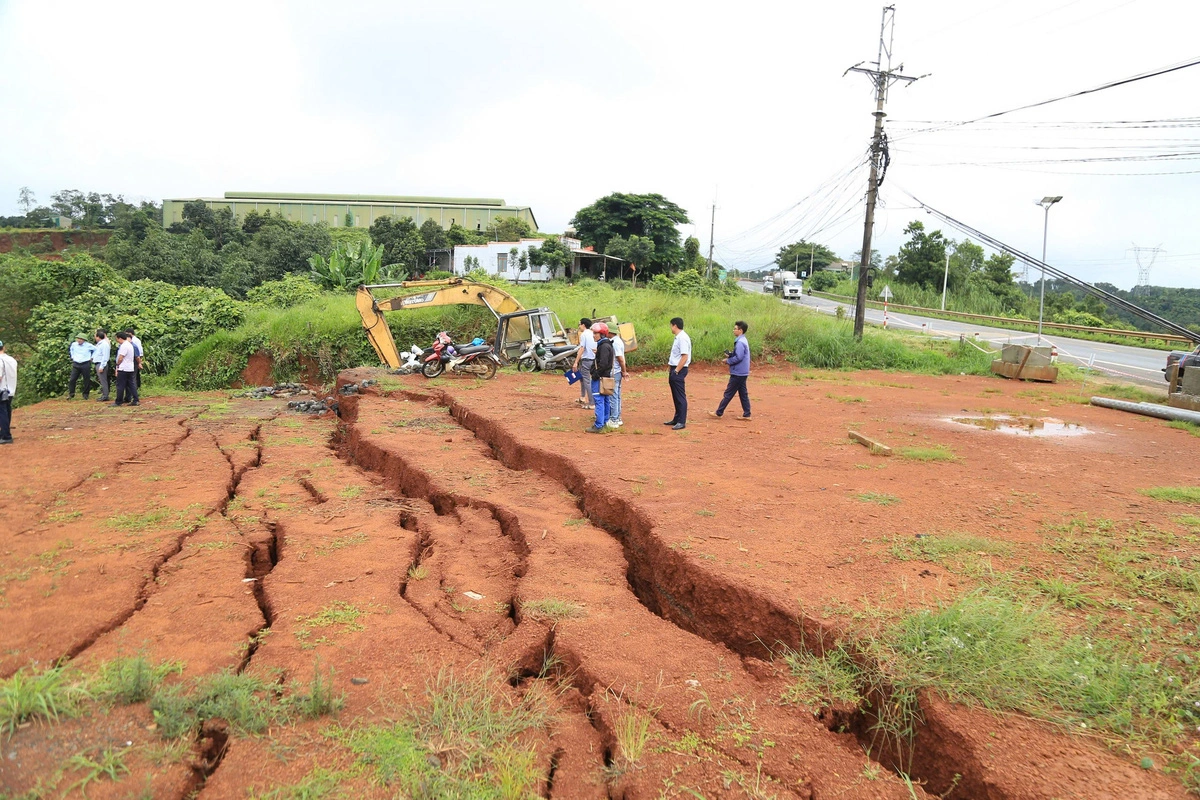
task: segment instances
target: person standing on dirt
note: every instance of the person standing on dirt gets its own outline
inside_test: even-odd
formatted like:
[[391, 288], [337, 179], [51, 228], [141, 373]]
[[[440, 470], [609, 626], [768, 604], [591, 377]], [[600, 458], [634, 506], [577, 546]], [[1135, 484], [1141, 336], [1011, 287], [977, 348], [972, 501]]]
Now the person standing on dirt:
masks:
[[109, 365], [111, 354], [111, 344], [107, 337], [106, 330], [98, 329], [95, 334], [95, 345], [93, 355], [93, 364], [95, 365], [97, 381], [99, 385], [101, 396], [98, 402], [108, 402], [110, 398], [110, 372]]
[[13, 439], [11, 433], [12, 402], [15, 395], [17, 383], [17, 370], [18, 366], [16, 360], [6, 353], [4, 342], [0, 340], [0, 445], [13, 444]]
[[134, 384], [135, 388], [134, 396], [136, 401], [141, 385], [141, 376], [143, 365], [144, 349], [141, 341], [136, 335], [132, 325], [126, 329], [130, 340], [134, 347], [136, 359], [134, 363], [135, 379]]
[[116, 397], [113, 405], [117, 407], [127, 404], [138, 405], [135, 383], [135, 351], [128, 332], [122, 331], [116, 335], [119, 343], [116, 362], [116, 374], [117, 378]]
[[595, 433], [603, 432], [609, 419], [611, 395], [601, 394], [601, 379], [611, 379], [614, 361], [614, 345], [608, 337], [608, 326], [602, 322], [597, 322], [591, 327], [597, 341], [595, 359], [591, 369], [591, 388], [595, 413], [595, 423], [588, 431]]
[[715, 412], [708, 412], [711, 416], [720, 419], [735, 393], [739, 396], [743, 414], [739, 419], [746, 421], [751, 420], [751, 411], [747, 387], [747, 382], [750, 370], [750, 351], [745, 334], [748, 329], [747, 323], [740, 320], [734, 323], [733, 331], [735, 338], [734, 350], [729, 352], [725, 362], [728, 366], [730, 375], [723, 398]]
[[88, 400], [91, 387], [91, 374], [93, 367], [93, 360], [94, 346], [86, 341], [87, 337], [83, 334], [78, 334], [70, 347], [70, 355], [72, 363], [68, 387], [68, 399], [74, 399], [78, 378], [83, 377], [82, 396], [84, 400]]
[[595, 360], [596, 344], [595, 338], [592, 332], [592, 321], [588, 318], [581, 318], [579, 325], [579, 337], [580, 347], [576, 355], [573, 369], [580, 373], [581, 397], [578, 401], [581, 407], [591, 410], [594, 406], [591, 391], [591, 371]]
[[625, 358], [625, 343], [616, 329], [611, 329], [608, 334], [614, 349], [614, 360], [612, 374], [614, 381], [614, 393], [609, 399], [609, 413], [607, 426], [611, 428], [618, 428], [622, 426], [623, 422], [621, 417], [622, 405], [621, 395], [623, 378], [627, 373]]
[[669, 382], [675, 413], [671, 421], [663, 422], [674, 430], [681, 430], [686, 427], [687, 411], [686, 384], [685, 384], [692, 353], [692, 347], [689, 335], [684, 332], [684, 322], [682, 318], [676, 317], [670, 321], [671, 329], [675, 337], [672, 346], [669, 362]]

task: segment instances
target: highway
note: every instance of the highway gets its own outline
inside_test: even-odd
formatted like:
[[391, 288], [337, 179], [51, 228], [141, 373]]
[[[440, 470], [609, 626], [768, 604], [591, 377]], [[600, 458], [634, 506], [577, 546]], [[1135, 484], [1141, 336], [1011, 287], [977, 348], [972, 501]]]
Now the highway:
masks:
[[[1056, 334], [1050, 337], [1043, 333], [1042, 342], [1057, 346], [1060, 360], [1084, 366], [1090, 362], [1096, 371], [1156, 388], [1165, 388], [1163, 373], [1167, 351], [1070, 338]], [[1005, 343], [1033, 344], [1037, 343], [1037, 334], [964, 322], [947, 320], [888, 310], [888, 329], [928, 334], [940, 338], [958, 339], [963, 333], [973, 340], [996, 348]], [[805, 296], [799, 300], [779, 301], [811, 308], [819, 312], [835, 315], [837, 306], [843, 306], [847, 319], [853, 319], [853, 303], [841, 303], [823, 298]], [[882, 309], [866, 308], [866, 322], [882, 326], [884, 314]], [[762, 284], [740, 280], [739, 284], [747, 291], [762, 293]]]

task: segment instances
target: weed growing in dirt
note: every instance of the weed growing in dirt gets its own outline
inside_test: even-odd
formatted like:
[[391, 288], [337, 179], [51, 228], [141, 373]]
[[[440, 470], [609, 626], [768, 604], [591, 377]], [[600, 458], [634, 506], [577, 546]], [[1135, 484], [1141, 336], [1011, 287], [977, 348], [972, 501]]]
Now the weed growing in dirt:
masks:
[[826, 650], [823, 656], [817, 656], [807, 651], [784, 650], [783, 658], [791, 673], [793, 681], [781, 697], [784, 702], [804, 705], [814, 709], [836, 705], [858, 706], [862, 699], [858, 688], [859, 670], [846, 650], [841, 647], [835, 647]]
[[857, 396], [848, 396], [838, 395], [831, 393], [826, 393], [826, 397], [837, 401], [846, 404], [864, 403], [866, 402], [865, 398]]
[[86, 688], [66, 672], [65, 667], [53, 667], [40, 673], [31, 673], [25, 668], [19, 670], [10, 677], [0, 682], [0, 731], [10, 735], [24, 722], [37, 718], [56, 721], [62, 716], [73, 716], [78, 712], [80, 703], [89, 696]]
[[159, 731], [164, 738], [174, 739], [192, 730], [199, 720], [213, 718], [225, 719], [238, 733], [257, 734], [265, 730], [277, 713], [270, 690], [265, 682], [254, 676], [223, 671], [217, 674], [199, 678], [187, 692], [178, 687], [171, 687], [158, 691], [149, 704]]
[[313, 674], [307, 686], [293, 682], [291, 694], [285, 699], [285, 707], [294, 710], [305, 719], [314, 719], [335, 714], [344, 706], [344, 694], [336, 693], [334, 687], [334, 670], [331, 665], [327, 671], [327, 675], [322, 675], [319, 660], [314, 663]]
[[889, 494], [872, 492], [857, 493], [853, 496], [862, 502], [873, 503], [885, 506], [897, 504], [901, 501], [899, 498]]
[[1180, 420], [1173, 420], [1166, 423], [1167, 427], [1183, 430], [1194, 436], [1200, 436], [1200, 425], [1191, 422]]
[[548, 598], [539, 600], [524, 601], [519, 604], [519, 609], [523, 615], [536, 620], [558, 621], [563, 619], [578, 618], [586, 615], [586, 610], [582, 604], [572, 601], [553, 598]]
[[956, 461], [960, 458], [945, 446], [939, 445], [932, 447], [902, 447], [897, 449], [898, 454], [903, 458], [910, 460], [926, 462], [941, 461]]
[[359, 497], [363, 491], [363, 487], [356, 485], [348, 485], [339, 490], [339, 496], [345, 499], [353, 499]]
[[77, 787], [85, 798], [88, 785], [103, 778], [115, 781], [122, 775], [128, 774], [129, 770], [124, 761], [125, 753], [119, 750], [111, 749], [103, 749], [95, 760], [82, 753], [73, 756], [66, 762], [69, 769], [84, 770], [83, 776], [68, 788], [67, 795]]
[[1200, 487], [1184, 486], [1182, 487], [1156, 487], [1140, 490], [1140, 493], [1155, 499], [1171, 502], [1191, 504], [1200, 504]]
[[1078, 585], [1061, 579], [1057, 577], [1052, 577], [1045, 579], [1039, 579], [1035, 581], [1037, 587], [1046, 595], [1066, 608], [1073, 609], [1081, 608], [1091, 603]]
[[333, 552], [349, 547], [364, 544], [368, 541], [367, 533], [360, 532], [346, 536], [332, 538], [325, 543], [314, 548], [314, 552], [319, 555], [327, 555]]
[[422, 580], [428, 577], [428, 569], [423, 565], [414, 565], [409, 568], [407, 573], [409, 580]]
[[611, 777], [615, 778], [635, 767], [641, 760], [652, 737], [650, 715], [621, 702], [622, 711], [613, 720], [614, 735], [616, 739], [617, 749], [613, 762], [609, 769]]
[[92, 693], [98, 699], [123, 705], [128, 705], [149, 700], [165, 678], [170, 675], [182, 673], [184, 666], [181, 662], [170, 662], [152, 665], [146, 657], [140, 655], [135, 657], [119, 658], [103, 664], [92, 687]]
[[368, 613], [344, 601], [336, 601], [315, 614], [307, 616], [301, 615], [296, 618], [299, 628], [294, 635], [302, 642], [302, 646], [313, 646], [330, 642], [325, 636], [311, 641], [312, 632], [316, 629], [339, 629], [331, 632], [358, 632], [366, 628], [358, 621]]

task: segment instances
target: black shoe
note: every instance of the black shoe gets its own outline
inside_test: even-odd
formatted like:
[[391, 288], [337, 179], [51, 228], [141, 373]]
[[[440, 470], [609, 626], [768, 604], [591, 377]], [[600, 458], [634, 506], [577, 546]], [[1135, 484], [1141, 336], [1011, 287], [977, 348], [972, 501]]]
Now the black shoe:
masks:
[[12, 438], [8, 438], [6, 439], [0, 439], [0, 445], [9, 444], [13, 444], [14, 440]]
[[114, 401], [111, 405], [114, 407], [118, 407], [126, 404], [125, 403], [115, 402]]
[[667, 421], [662, 423], [663, 425], [668, 426], [673, 426], [677, 424], [677, 422], [673, 420], [671, 421]]
[[135, 406], [139, 406], [140, 404], [140, 402], [139, 401], [135, 401], [130, 404], [130, 405]]
[[685, 429], [686, 425], [685, 423], [678, 423], [672, 426], [672, 430], [681, 430]]

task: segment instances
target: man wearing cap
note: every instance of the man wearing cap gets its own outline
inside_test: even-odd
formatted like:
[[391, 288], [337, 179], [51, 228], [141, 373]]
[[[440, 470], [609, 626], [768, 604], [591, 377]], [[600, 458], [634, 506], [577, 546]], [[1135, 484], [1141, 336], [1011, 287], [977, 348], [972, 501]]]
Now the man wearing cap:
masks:
[[82, 396], [84, 400], [89, 399], [91, 384], [91, 374], [93, 367], [94, 346], [87, 342], [87, 337], [81, 333], [76, 336], [74, 341], [70, 346], [70, 353], [72, 364], [68, 387], [68, 399], [74, 399], [78, 377], [83, 376]]
[[110, 376], [109, 365], [111, 354], [111, 344], [107, 337], [106, 330], [98, 329], [95, 335], [95, 346], [93, 356], [93, 362], [95, 366], [97, 378], [101, 393], [100, 402], [108, 402], [110, 393]]
[[592, 329], [596, 343], [595, 358], [591, 370], [591, 389], [595, 412], [595, 423], [588, 431], [595, 433], [604, 432], [609, 416], [611, 396], [601, 394], [601, 378], [611, 378], [614, 360], [614, 348], [612, 342], [608, 337], [608, 327], [606, 323], [598, 322], [593, 324]]
[[134, 383], [135, 371], [135, 353], [133, 345], [127, 332], [123, 331], [116, 334], [119, 344], [116, 362], [116, 375], [117, 379], [116, 398], [113, 405], [118, 407], [127, 404], [134, 405], [138, 404]]
[[672, 396], [675, 414], [672, 420], [662, 423], [677, 431], [686, 428], [687, 412], [686, 380], [692, 352], [692, 347], [689, 335], [684, 332], [684, 320], [676, 316], [670, 322], [674, 338], [669, 359], [669, 385]]
[[12, 444], [11, 427], [12, 401], [16, 391], [17, 379], [17, 361], [5, 352], [5, 344], [0, 340], [0, 445]]

